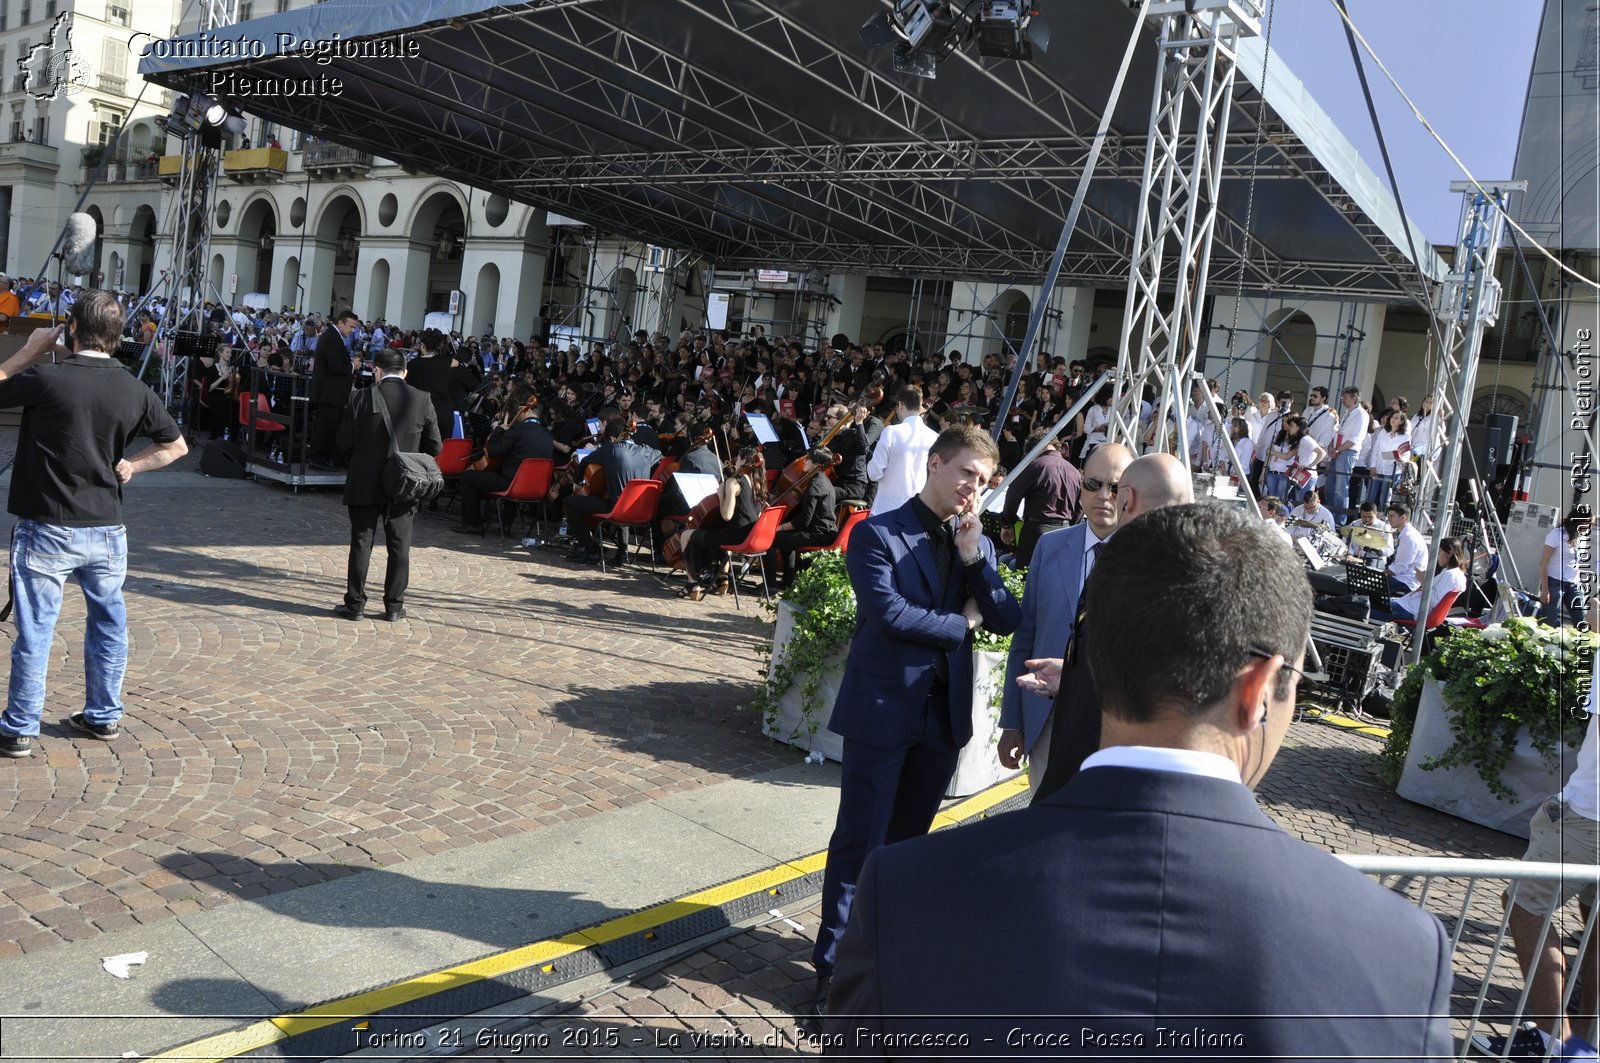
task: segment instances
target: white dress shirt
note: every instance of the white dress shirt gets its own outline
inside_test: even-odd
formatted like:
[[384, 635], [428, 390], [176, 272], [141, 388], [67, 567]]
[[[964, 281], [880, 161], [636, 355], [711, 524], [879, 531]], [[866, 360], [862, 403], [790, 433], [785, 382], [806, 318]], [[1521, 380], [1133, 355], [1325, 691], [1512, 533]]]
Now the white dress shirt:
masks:
[[1369, 466], [1377, 475], [1387, 476], [1392, 475], [1399, 466], [1399, 460], [1395, 456], [1395, 451], [1403, 444], [1409, 443], [1410, 437], [1409, 432], [1394, 433], [1381, 428], [1377, 431]]
[[879, 438], [867, 467], [868, 477], [880, 485], [870, 512], [875, 515], [897, 509], [919, 493], [926, 480], [928, 454], [938, 434], [923, 424], [919, 415], [910, 415], [900, 422], [885, 428]]
[[1307, 423], [1307, 434], [1321, 445], [1325, 451], [1331, 454], [1334, 441], [1339, 432], [1340, 422], [1337, 412], [1330, 406], [1322, 406], [1307, 409], [1303, 415]]
[[1388, 567], [1389, 574], [1406, 586], [1408, 590], [1416, 590], [1420, 583], [1418, 574], [1427, 563], [1427, 546], [1421, 534], [1414, 525], [1407, 523], [1397, 536], [1394, 559]]
[[1358, 465], [1368, 439], [1370, 423], [1370, 414], [1358, 403], [1355, 407], [1343, 411], [1335, 444], [1341, 447], [1348, 445]]
[[[1446, 568], [1435, 574], [1429, 606], [1429, 612], [1442, 601], [1445, 595], [1452, 592], [1458, 594], [1465, 590], [1467, 581], [1464, 571], [1459, 568]], [[1395, 605], [1404, 609], [1414, 617], [1425, 617], [1418, 609], [1421, 599], [1420, 586], [1394, 601]]]
[[[1291, 512], [1291, 517], [1303, 520], [1311, 521], [1324, 527], [1331, 532], [1337, 532], [1336, 523], [1331, 511], [1326, 505], [1319, 505], [1313, 513], [1303, 504], [1295, 507]], [[1316, 529], [1297, 526], [1288, 530], [1293, 538], [1311, 537]]]
[[1083, 761], [1080, 770], [1086, 771], [1096, 767], [1118, 767], [1171, 772], [1211, 778], [1242, 784], [1242, 779], [1236, 764], [1221, 755], [1203, 751], [1163, 747], [1135, 746], [1112, 746], [1094, 752]]

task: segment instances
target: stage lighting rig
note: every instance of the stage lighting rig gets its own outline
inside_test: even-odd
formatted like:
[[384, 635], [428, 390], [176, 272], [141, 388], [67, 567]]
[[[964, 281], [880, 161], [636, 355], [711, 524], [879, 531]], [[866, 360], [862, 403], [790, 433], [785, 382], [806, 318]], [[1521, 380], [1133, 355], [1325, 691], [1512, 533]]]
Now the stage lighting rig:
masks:
[[948, 0], [895, 0], [891, 9], [878, 12], [863, 25], [859, 33], [863, 46], [870, 49], [893, 43], [893, 65], [897, 72], [935, 78], [938, 64], [963, 45], [975, 41], [980, 55], [1023, 61], [1032, 60], [1035, 48], [1043, 53], [1049, 47], [1049, 27], [1039, 16], [1031, 0], [967, 0], [965, 4]]

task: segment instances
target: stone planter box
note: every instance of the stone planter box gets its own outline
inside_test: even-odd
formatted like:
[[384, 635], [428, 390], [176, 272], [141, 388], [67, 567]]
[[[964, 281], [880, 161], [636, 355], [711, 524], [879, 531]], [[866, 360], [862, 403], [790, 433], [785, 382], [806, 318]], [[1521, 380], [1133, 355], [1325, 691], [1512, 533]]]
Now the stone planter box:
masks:
[[1464, 766], [1423, 770], [1420, 764], [1447, 751], [1454, 744], [1441, 684], [1430, 678], [1423, 687], [1411, 740], [1397, 792], [1406, 799], [1507, 834], [1528, 838], [1529, 822], [1541, 803], [1561, 790], [1576, 763], [1577, 748], [1567, 746], [1557, 763], [1546, 762], [1523, 733], [1500, 780], [1516, 795], [1512, 800], [1502, 800], [1490, 792], [1474, 767]]
[[[998, 701], [994, 691], [1004, 678], [1005, 654], [974, 650], [973, 737], [960, 754], [947, 797], [967, 797], [1019, 773], [999, 764], [996, 746], [998, 734]], [[826, 728], [826, 719], [837, 696], [845, 664], [842, 657], [819, 683], [819, 710], [815, 733], [810, 732], [803, 719], [800, 690], [792, 688], [781, 698], [779, 715], [772, 721], [763, 721], [763, 734], [834, 761], [842, 760], [843, 739]], [[790, 604], [780, 602], [773, 644], [773, 658], [775, 662], [794, 631], [796, 611]]]

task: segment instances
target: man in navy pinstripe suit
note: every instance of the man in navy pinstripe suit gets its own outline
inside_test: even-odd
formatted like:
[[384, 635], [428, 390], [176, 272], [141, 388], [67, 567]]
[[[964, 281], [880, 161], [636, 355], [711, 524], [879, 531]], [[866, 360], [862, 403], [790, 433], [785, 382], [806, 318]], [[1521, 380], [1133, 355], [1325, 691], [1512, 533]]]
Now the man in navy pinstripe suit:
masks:
[[847, 560], [858, 609], [857, 627], [828, 728], [844, 738], [840, 809], [827, 856], [820, 929], [812, 958], [818, 974], [818, 1002], [825, 1002], [837, 938], [847, 924], [857, 876], [868, 855], [880, 846], [925, 834], [953, 775], [958, 753], [972, 736], [973, 634], [980, 625], [1002, 635], [1016, 630], [1021, 609], [996, 572], [992, 545], [983, 537], [974, 505], [999, 460], [994, 442], [980, 429], [963, 425], [943, 431], [929, 450], [927, 479], [920, 493], [896, 510], [874, 515], [854, 531]]

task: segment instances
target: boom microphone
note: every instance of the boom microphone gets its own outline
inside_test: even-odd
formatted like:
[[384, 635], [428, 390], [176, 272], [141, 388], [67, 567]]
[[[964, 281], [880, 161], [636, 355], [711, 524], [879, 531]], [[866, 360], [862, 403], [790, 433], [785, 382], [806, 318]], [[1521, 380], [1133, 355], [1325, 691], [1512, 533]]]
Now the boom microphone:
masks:
[[73, 212], [67, 219], [61, 256], [65, 272], [74, 276], [88, 274], [94, 269], [94, 252], [97, 233], [95, 220], [89, 213]]

